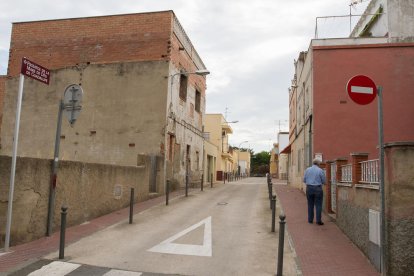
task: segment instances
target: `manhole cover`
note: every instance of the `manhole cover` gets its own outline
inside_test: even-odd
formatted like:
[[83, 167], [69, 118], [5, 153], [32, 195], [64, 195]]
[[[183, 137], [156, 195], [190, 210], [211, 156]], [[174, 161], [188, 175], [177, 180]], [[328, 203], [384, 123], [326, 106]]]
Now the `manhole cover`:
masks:
[[220, 202], [216, 205], [227, 205], [229, 203], [225, 202]]

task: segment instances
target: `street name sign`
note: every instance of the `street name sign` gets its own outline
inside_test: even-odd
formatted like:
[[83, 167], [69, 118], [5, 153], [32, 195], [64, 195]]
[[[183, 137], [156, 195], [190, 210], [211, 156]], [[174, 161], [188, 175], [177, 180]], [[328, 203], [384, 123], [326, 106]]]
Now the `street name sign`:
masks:
[[40, 65], [35, 63], [24, 57], [22, 58], [21, 73], [24, 75], [34, 79], [46, 84], [49, 85], [50, 77], [50, 72], [47, 68], [43, 67]]
[[377, 88], [373, 80], [368, 77], [364, 75], [358, 75], [351, 78], [348, 82], [346, 87], [348, 94], [353, 101], [358, 104], [362, 105], [366, 105], [372, 102], [376, 98], [377, 94]]

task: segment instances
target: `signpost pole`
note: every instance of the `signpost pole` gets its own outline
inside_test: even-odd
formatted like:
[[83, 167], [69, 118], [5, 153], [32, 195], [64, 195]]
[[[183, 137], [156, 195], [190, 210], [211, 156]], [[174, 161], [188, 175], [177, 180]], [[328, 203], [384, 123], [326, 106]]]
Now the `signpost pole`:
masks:
[[50, 186], [49, 201], [48, 209], [47, 230], [47, 236], [50, 236], [52, 234], [52, 230], [54, 214], [54, 209], [56, 192], [57, 172], [59, 157], [60, 141], [61, 131], [62, 119], [62, 115], [64, 107], [63, 101], [60, 99], [59, 107], [56, 133], [55, 142], [54, 156], [52, 170], [52, 174]]
[[10, 178], [10, 184], [8, 202], [8, 207], [6, 227], [6, 233], [4, 250], [7, 251], [9, 250], [10, 240], [10, 236], [12, 217], [12, 209], [14, 189], [15, 176], [16, 166], [17, 151], [19, 131], [22, 100], [24, 83], [24, 75], [20, 74], [18, 94], [15, 125], [14, 136], [12, 155], [11, 173]]
[[377, 90], [378, 98], [378, 113], [379, 147], [380, 171], [379, 175], [380, 183], [380, 201], [381, 207], [380, 205], [381, 217], [380, 235], [381, 269], [381, 275], [386, 275], [386, 247], [385, 226], [386, 228], [385, 219], [385, 195], [384, 172], [384, 164], [385, 166], [384, 157], [384, 153], [383, 120], [382, 87], [378, 86]]

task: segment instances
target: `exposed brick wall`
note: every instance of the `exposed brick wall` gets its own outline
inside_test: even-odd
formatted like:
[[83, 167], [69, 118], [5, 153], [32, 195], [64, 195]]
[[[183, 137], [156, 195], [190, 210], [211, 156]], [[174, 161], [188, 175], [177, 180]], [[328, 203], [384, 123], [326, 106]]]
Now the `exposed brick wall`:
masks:
[[360, 162], [367, 161], [368, 159], [368, 153], [351, 153], [352, 174], [352, 183], [354, 184], [358, 184], [361, 179], [362, 173], [361, 166]]
[[169, 54], [171, 41], [173, 11], [108, 16], [68, 19], [14, 23], [12, 30], [8, 75], [15, 76], [19, 74], [21, 59], [24, 56], [50, 69], [55, 69], [75, 65], [79, 63], [109, 63], [123, 61], [169, 60]]

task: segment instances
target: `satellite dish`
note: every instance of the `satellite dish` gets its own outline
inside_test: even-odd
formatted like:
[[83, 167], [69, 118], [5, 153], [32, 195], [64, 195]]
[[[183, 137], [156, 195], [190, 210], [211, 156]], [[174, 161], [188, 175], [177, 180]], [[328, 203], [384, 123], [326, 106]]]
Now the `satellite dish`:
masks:
[[65, 116], [68, 120], [72, 127], [78, 117], [80, 112], [82, 108], [81, 103], [83, 95], [83, 90], [81, 86], [76, 84], [71, 84], [66, 88], [64, 92], [63, 105], [63, 112]]

